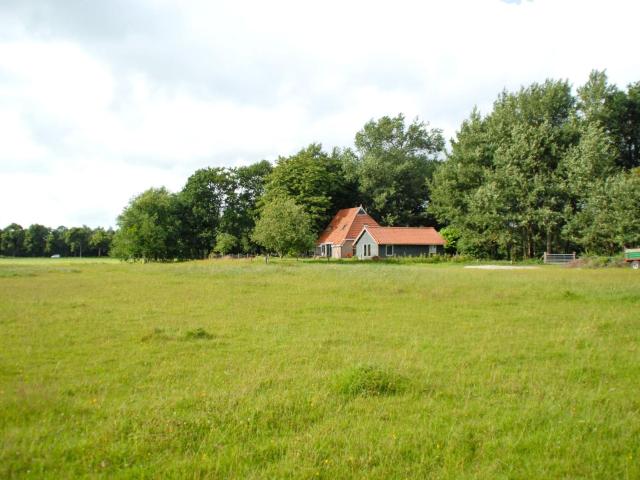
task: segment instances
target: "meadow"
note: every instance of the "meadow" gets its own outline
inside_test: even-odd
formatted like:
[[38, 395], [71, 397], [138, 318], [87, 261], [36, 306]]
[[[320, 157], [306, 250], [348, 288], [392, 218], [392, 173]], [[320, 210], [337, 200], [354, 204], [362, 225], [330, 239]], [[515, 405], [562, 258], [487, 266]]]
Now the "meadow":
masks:
[[130, 264], [109, 260], [0, 260], [0, 478], [358, 478], [375, 479], [400, 478], [640, 478], [640, 274], [629, 269], [571, 269], [559, 267], [508, 271], [468, 270], [459, 265], [395, 264], [228, 260], [164, 264]]

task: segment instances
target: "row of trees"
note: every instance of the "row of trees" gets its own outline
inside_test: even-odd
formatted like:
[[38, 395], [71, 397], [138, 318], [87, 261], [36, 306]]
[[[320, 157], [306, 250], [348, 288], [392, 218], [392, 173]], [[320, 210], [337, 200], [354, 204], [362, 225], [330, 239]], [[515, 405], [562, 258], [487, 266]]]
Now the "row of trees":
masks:
[[407, 125], [403, 115], [368, 122], [355, 136], [355, 148], [324, 150], [320, 144], [312, 144], [291, 156], [278, 158], [275, 165], [265, 161], [239, 168], [207, 168], [196, 171], [188, 180], [180, 192], [172, 193], [163, 188], [151, 188], [133, 199], [118, 218], [119, 229], [114, 239], [113, 254], [123, 258], [165, 259], [170, 258], [202, 258], [211, 253], [254, 253], [265, 250], [281, 254], [299, 254], [313, 249], [313, 242], [338, 209], [363, 204], [376, 217], [390, 224], [417, 225], [430, 221], [427, 209], [429, 194], [428, 182], [444, 152], [444, 140], [440, 131], [416, 120]]
[[[587, 82], [574, 93], [568, 82], [550, 80], [499, 95], [491, 111], [484, 116], [475, 109], [460, 128], [447, 153], [442, 132], [417, 119], [407, 123], [403, 115], [368, 121], [356, 134], [352, 147], [327, 151], [319, 144], [311, 144], [293, 155], [238, 168], [206, 168], [196, 171], [177, 194], [154, 187], [133, 198], [120, 216], [110, 253], [121, 258], [171, 259], [202, 258], [212, 253], [255, 253], [266, 250], [280, 254], [297, 254], [312, 249], [313, 241], [339, 208], [361, 205], [384, 225], [431, 225], [442, 228], [450, 251], [485, 257], [518, 259], [538, 256], [544, 251], [587, 251], [606, 254], [620, 251], [625, 246], [640, 245], [640, 223], [636, 219], [640, 202], [640, 81], [623, 90], [609, 83], [604, 72], [593, 71]], [[45, 246], [18, 248], [10, 231], [2, 245], [4, 254], [51, 254], [53, 250]], [[89, 254], [90, 240], [70, 244], [54, 253]], [[65, 231], [56, 239], [72, 235]]]
[[456, 241], [458, 250], [477, 256], [509, 258], [530, 258], [546, 252], [585, 251], [612, 255], [627, 246], [640, 244], [640, 223], [637, 218], [640, 206], [640, 82], [630, 85], [626, 92], [608, 84], [606, 73], [594, 71], [586, 84], [574, 94], [566, 81], [548, 81], [542, 84], [534, 84], [515, 93], [503, 92], [496, 101], [491, 112], [485, 116], [474, 110], [453, 141], [451, 152], [437, 170], [431, 181], [431, 211], [441, 223], [450, 225], [444, 232]]
[[38, 224], [33, 224], [25, 229], [14, 222], [0, 231], [0, 255], [20, 257], [39, 257], [55, 255], [68, 256], [97, 256], [108, 255], [114, 234], [114, 230], [99, 228], [92, 229], [86, 226], [69, 228], [62, 226], [54, 229]]

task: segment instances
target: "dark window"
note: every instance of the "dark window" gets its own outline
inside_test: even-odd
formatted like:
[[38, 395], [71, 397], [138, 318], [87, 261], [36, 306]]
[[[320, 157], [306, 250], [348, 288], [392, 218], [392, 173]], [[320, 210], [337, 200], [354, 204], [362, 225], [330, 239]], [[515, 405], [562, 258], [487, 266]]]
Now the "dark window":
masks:
[[393, 256], [393, 245], [387, 245], [386, 248], [386, 255], [389, 256]]

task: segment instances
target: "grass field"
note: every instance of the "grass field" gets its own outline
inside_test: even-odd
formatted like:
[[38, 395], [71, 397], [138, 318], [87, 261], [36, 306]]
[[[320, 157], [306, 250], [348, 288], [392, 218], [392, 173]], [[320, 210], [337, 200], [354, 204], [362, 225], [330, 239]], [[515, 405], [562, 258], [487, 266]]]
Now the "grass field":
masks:
[[629, 269], [580, 270], [549, 267], [523, 271], [476, 271], [453, 265], [325, 264], [296, 262], [220, 261], [173, 264], [124, 264], [113, 261], [18, 260], [0, 259], [0, 478], [19, 478], [346, 478], [640, 478], [640, 274]]

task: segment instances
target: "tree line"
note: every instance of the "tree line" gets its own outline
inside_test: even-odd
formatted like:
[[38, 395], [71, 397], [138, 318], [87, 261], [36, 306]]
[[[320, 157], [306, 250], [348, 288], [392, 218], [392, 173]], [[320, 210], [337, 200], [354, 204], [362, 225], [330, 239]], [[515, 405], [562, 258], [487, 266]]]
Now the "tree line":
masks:
[[511, 92], [503, 92], [494, 103], [492, 112], [484, 116], [474, 110], [458, 132], [450, 153], [428, 182], [431, 187], [430, 210], [437, 220], [449, 226], [445, 231], [454, 241], [458, 250], [475, 256], [512, 259], [537, 257], [544, 252], [589, 252], [597, 254], [615, 254], [625, 247], [640, 245], [640, 168], [640, 82], [629, 85], [626, 91], [609, 84], [605, 72], [593, 71], [588, 80], [574, 95], [568, 82], [550, 80]]
[[238, 168], [203, 168], [190, 176], [181, 191], [173, 193], [163, 188], [152, 188], [133, 198], [118, 218], [118, 230], [114, 238], [112, 254], [122, 258], [169, 259], [203, 258], [210, 254], [274, 252], [280, 255], [296, 255], [310, 251], [318, 234], [325, 228], [337, 210], [362, 204], [375, 216], [390, 224], [419, 225], [433, 219], [427, 211], [428, 182], [444, 154], [444, 139], [440, 130], [431, 128], [417, 119], [407, 124], [403, 115], [369, 121], [355, 136], [354, 148], [324, 150], [321, 144], [313, 143], [290, 156], [280, 156], [273, 166], [268, 160]]
[[274, 252], [280, 255], [296, 255], [312, 250], [314, 241], [338, 209], [361, 205], [383, 224], [401, 226], [436, 226], [448, 240], [447, 251], [479, 257], [518, 259], [536, 257], [545, 252], [588, 252], [612, 255], [626, 246], [640, 246], [640, 222], [636, 220], [640, 199], [640, 81], [621, 89], [609, 83], [605, 72], [593, 71], [585, 83], [574, 92], [568, 81], [549, 80], [499, 94], [490, 112], [484, 115], [474, 108], [452, 140], [447, 152], [442, 131], [418, 119], [408, 122], [402, 114], [368, 121], [355, 135], [352, 147], [327, 149], [314, 142], [292, 155], [235, 168], [202, 168], [192, 174], [178, 193], [153, 187], [133, 198], [117, 219], [118, 228], [107, 251], [118, 258], [159, 260], [203, 258], [211, 254]]
[[4, 256], [25, 257], [41, 257], [53, 255], [87, 257], [108, 255], [113, 237], [115, 233], [112, 229], [105, 229], [100, 227], [92, 229], [86, 226], [68, 228], [64, 226], [60, 226], [54, 229], [38, 224], [33, 224], [25, 229], [20, 224], [12, 223], [0, 231], [0, 255]]

